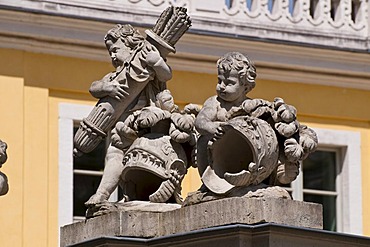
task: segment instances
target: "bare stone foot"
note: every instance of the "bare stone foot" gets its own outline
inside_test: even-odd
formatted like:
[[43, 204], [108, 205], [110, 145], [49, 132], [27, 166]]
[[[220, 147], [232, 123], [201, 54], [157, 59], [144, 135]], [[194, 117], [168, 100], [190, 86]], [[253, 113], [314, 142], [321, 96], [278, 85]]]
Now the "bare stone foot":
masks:
[[114, 211], [117, 211], [117, 208], [116, 203], [112, 202], [104, 201], [106, 202], [103, 202], [95, 204], [89, 206], [86, 212], [86, 219], [87, 219], [103, 215], [107, 214]]
[[85, 206], [88, 207], [94, 206], [95, 205], [101, 203], [107, 202], [107, 198], [108, 199], [106, 195], [99, 193], [97, 193], [90, 197], [90, 198], [86, 203], [85, 201]]

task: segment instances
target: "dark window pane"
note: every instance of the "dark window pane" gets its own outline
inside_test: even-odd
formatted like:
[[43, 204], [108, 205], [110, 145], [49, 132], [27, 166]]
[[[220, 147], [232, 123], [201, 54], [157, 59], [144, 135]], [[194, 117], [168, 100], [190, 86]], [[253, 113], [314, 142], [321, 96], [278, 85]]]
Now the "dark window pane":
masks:
[[[105, 141], [102, 141], [93, 151], [87, 154], [84, 154], [80, 157], [74, 157], [74, 169], [90, 170], [99, 171], [103, 171], [104, 167], [104, 161], [106, 152], [106, 148]], [[79, 127], [74, 127], [74, 134], [75, 134], [78, 128]]]
[[334, 196], [326, 196], [318, 195], [304, 194], [304, 201], [318, 203], [323, 205], [323, 217], [324, 229], [327, 230], [332, 231], [336, 231], [337, 225], [336, 227], [337, 222], [336, 221], [336, 197]]
[[100, 182], [101, 178], [100, 176], [92, 176], [86, 175], [74, 174], [74, 180], [73, 185], [74, 183], [73, 198], [73, 215], [76, 216], [85, 216], [86, 206], [85, 208], [84, 204], [96, 191]]
[[303, 187], [306, 189], [314, 189], [321, 190], [336, 191], [336, 185], [335, 187], [337, 173], [336, 170], [336, 152], [321, 151], [317, 151], [309, 155], [307, 159], [303, 161]]
[[122, 200], [124, 196], [124, 192], [121, 187], [122, 186], [118, 186], [118, 201]]

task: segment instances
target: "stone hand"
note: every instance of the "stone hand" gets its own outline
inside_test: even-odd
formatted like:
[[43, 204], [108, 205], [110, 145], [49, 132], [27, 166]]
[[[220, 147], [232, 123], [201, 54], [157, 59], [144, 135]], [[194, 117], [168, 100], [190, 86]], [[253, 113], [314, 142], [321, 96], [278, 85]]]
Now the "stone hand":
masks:
[[209, 142], [208, 143], [208, 147], [211, 148], [213, 147], [213, 143], [214, 143], [220, 139], [225, 133], [225, 129], [221, 126], [223, 126], [223, 123], [221, 122], [215, 122], [217, 123], [213, 123], [219, 126], [214, 129], [211, 130], [214, 130], [213, 135], [213, 136]]
[[104, 85], [106, 91], [107, 91], [109, 96], [116, 99], [120, 101], [124, 100], [129, 94], [125, 89], [129, 88], [128, 87], [127, 85], [122, 84], [115, 80], [108, 82]]
[[214, 138], [216, 139], [220, 139], [225, 133], [225, 131], [223, 127], [222, 126], [221, 124], [220, 126], [216, 128], [216, 130], [214, 134]]
[[144, 47], [143, 48], [143, 57], [144, 57], [147, 64], [152, 67], [155, 66], [156, 63], [161, 60], [161, 58], [160, 54], [156, 49], [154, 46], [148, 45]]
[[101, 193], [97, 193], [93, 195], [92, 195], [86, 203], [85, 201], [85, 206], [88, 207], [94, 206], [95, 205], [99, 203], [107, 202], [107, 201], [109, 197], [109, 195]]

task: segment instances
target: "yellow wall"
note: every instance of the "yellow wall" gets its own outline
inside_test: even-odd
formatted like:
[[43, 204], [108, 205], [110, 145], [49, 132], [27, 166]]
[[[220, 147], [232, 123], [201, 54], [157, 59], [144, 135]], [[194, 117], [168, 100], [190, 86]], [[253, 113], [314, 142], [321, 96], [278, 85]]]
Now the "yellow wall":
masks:
[[0, 221], [2, 225], [2, 230], [0, 234], [0, 245], [9, 246], [22, 246], [23, 225], [22, 221], [24, 206], [24, 175], [25, 169], [23, 164], [24, 160], [24, 117], [23, 113], [24, 109], [24, 102], [23, 91], [24, 83], [22, 78], [2, 76], [0, 76], [0, 89], [1, 93], [0, 102], [0, 114], [1, 118], [0, 125], [0, 130], [1, 140], [8, 142], [8, 160], [1, 169], [8, 177], [10, 185], [10, 191], [7, 195], [0, 197]]
[[[10, 191], [6, 196], [0, 197], [0, 221], [3, 227], [0, 233], [0, 246], [56, 246], [58, 239], [58, 209], [58, 194], [58, 107], [61, 102], [84, 104], [94, 104], [95, 100], [87, 92], [91, 82], [101, 77], [112, 69], [111, 64], [65, 57], [31, 53], [12, 50], [0, 49], [0, 114], [2, 120], [0, 124], [0, 138], [8, 143], [8, 159], [1, 171], [9, 175]], [[370, 167], [365, 164], [370, 164], [370, 110], [365, 107], [370, 105], [370, 91], [365, 91], [313, 85], [257, 80], [257, 85], [250, 97], [272, 100], [276, 96], [284, 98], [287, 103], [297, 107], [300, 121], [307, 123], [313, 127], [357, 131], [361, 133], [362, 176], [363, 186], [363, 214], [364, 234], [370, 236], [370, 212], [367, 207], [370, 203], [370, 194], [366, 191], [370, 186]], [[206, 99], [215, 93], [216, 75], [211, 75], [174, 71], [173, 78], [168, 84], [177, 102], [202, 104]], [[188, 174], [183, 185], [184, 193], [198, 189], [200, 185], [199, 177], [196, 170], [192, 169]]]
[[0, 221], [3, 227], [0, 233], [0, 246], [57, 246], [58, 239], [58, 102], [69, 102], [85, 104], [93, 104], [94, 100], [87, 92], [91, 81], [100, 77], [110, 70], [109, 64], [97, 62], [24, 52], [13, 50], [0, 49], [0, 88], [1, 92], [0, 103], [0, 115], [2, 120], [0, 124], [0, 138], [8, 143], [8, 160], [1, 170], [9, 177], [10, 190], [7, 195], [0, 197]]

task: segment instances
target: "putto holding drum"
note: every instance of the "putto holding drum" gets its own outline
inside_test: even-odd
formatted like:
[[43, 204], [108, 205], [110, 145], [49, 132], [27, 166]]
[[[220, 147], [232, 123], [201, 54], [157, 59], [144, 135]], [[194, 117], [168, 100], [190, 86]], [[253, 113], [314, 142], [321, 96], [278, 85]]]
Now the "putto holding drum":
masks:
[[316, 149], [318, 141], [314, 131], [296, 120], [296, 108], [285, 103], [281, 98], [275, 98], [274, 103], [261, 99], [252, 99], [245, 96], [255, 87], [256, 69], [250, 59], [238, 52], [229, 52], [217, 61], [218, 75], [218, 82], [216, 88], [217, 95], [209, 98], [204, 104], [195, 121], [195, 126], [200, 135], [197, 144], [197, 165], [203, 184], [199, 191], [189, 196], [186, 201], [187, 205], [201, 202], [203, 198], [207, 200], [233, 196], [274, 197], [290, 198], [289, 194], [281, 188], [274, 185], [289, 184], [298, 176], [300, 162]]

